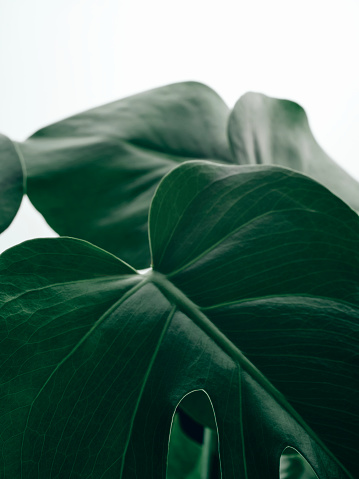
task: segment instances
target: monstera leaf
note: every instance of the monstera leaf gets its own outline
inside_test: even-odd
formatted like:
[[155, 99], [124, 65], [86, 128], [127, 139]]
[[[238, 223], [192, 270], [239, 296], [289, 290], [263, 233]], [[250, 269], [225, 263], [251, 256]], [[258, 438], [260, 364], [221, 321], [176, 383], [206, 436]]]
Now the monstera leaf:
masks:
[[138, 268], [150, 267], [147, 220], [150, 201], [161, 178], [175, 166], [190, 159], [207, 159], [231, 161], [230, 150], [226, 132], [226, 125], [229, 109], [215, 92], [201, 84], [190, 82], [167, 86], [136, 95], [80, 114], [40, 130], [23, 144], [19, 144], [25, 158], [28, 171], [28, 194], [35, 207], [40, 211], [53, 229], [61, 235], [70, 235], [88, 240], [119, 256]]
[[359, 185], [326, 155], [313, 138], [304, 112], [298, 105], [292, 102], [269, 98], [259, 94], [249, 94], [241, 98], [231, 113], [228, 108], [213, 90], [196, 82], [186, 82], [167, 86], [136, 95], [77, 115], [42, 129], [19, 146], [23, 152], [28, 172], [28, 194], [35, 207], [43, 214], [52, 228], [61, 235], [69, 235], [85, 239], [117, 255], [137, 268], [147, 268], [150, 264], [147, 234], [147, 218], [151, 198], [161, 178], [179, 163], [194, 159], [215, 160], [226, 164], [271, 163], [285, 166], [312, 176], [359, 211]]
[[7, 137], [0, 134], [0, 164], [1, 168], [0, 183], [0, 233], [4, 231], [11, 223], [15, 216], [20, 206], [24, 192], [24, 184], [23, 171], [20, 158], [16, 148], [12, 141]]
[[324, 152], [315, 139], [309, 127], [308, 120], [303, 108], [291, 101], [272, 98], [262, 94], [254, 93], [246, 93], [236, 104], [231, 114], [229, 122], [229, 136], [236, 161], [240, 164], [275, 164], [291, 168], [306, 174], [320, 182], [345, 201], [354, 209], [359, 210], [359, 184]]
[[213, 404], [218, 432], [222, 478], [278, 479], [280, 454], [289, 445], [305, 456], [321, 479], [358, 478], [358, 365], [359, 339], [358, 250], [359, 228], [357, 214], [315, 181], [286, 169], [270, 166], [227, 166], [195, 160], [177, 167], [162, 180], [150, 207], [149, 228], [153, 269], [142, 276], [114, 256], [82, 240], [62, 238], [32, 240], [8, 250], [1, 257], [1, 404], [2, 478], [165, 478], [169, 436], [173, 414], [180, 400], [191, 391], [204, 391]]

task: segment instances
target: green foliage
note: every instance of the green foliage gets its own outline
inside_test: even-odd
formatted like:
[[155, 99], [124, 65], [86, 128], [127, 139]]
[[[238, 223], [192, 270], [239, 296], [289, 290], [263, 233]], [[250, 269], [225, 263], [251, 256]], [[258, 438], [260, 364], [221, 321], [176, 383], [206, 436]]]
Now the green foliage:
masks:
[[87, 240], [111, 252], [138, 269], [150, 267], [147, 225], [148, 211], [151, 199], [161, 178], [179, 163], [194, 159], [205, 159], [229, 164], [277, 164], [308, 174], [325, 185], [355, 209], [359, 210], [358, 183], [345, 172], [326, 155], [313, 138], [304, 112], [297, 104], [252, 93], [242, 97], [231, 112], [214, 91], [200, 83], [189, 82], [171, 85], [146, 92], [85, 112], [49, 126], [40, 130], [19, 146], [26, 161], [28, 176], [28, 194], [35, 207], [42, 213], [52, 228], [61, 235], [67, 235]]
[[40, 130], [20, 146], [26, 160], [28, 175], [28, 194], [35, 207], [42, 213], [52, 228], [61, 235], [68, 235], [85, 239], [115, 254], [137, 268], [146, 268], [150, 266], [147, 220], [151, 199], [161, 178], [178, 164], [191, 159], [210, 159], [231, 162], [231, 157], [226, 132], [226, 125], [229, 109], [211, 89], [196, 83], [182, 83], [153, 90], [85, 112]]
[[[348, 201], [354, 197], [354, 179], [349, 188], [335, 182], [339, 169], [321, 150], [312, 137], [301, 109], [295, 104], [252, 94], [243, 97], [231, 113], [214, 92], [194, 82], [165, 87], [102, 107], [45, 128], [19, 146], [27, 164], [30, 199], [60, 233], [83, 237], [109, 249], [110, 253], [82, 239], [64, 238], [30, 240], [6, 251], [0, 256], [0, 344], [1, 474], [4, 479], [107, 478], [165, 478], [170, 430], [174, 423], [167, 478], [202, 479], [206, 454], [183, 434], [174, 415], [179, 402], [196, 421], [218, 431], [221, 478], [278, 479], [281, 453], [290, 445], [307, 459], [320, 479], [353, 479], [359, 476], [358, 346], [359, 322], [359, 219], [352, 209], [318, 182], [293, 170], [305, 171]], [[282, 479], [309, 478], [297, 456], [283, 463]], [[121, 255], [136, 268], [152, 264], [152, 269], [143, 275], [111, 253]], [[318, 166], [309, 168], [311, 155]], [[186, 396], [193, 391], [206, 391], [200, 394]]]
[[184, 477], [187, 479], [201, 479], [201, 472], [203, 468], [203, 449], [200, 444], [188, 437], [182, 429], [180, 424], [178, 415], [176, 414], [174, 418], [171, 430], [171, 440], [169, 446], [167, 476], [172, 479], [183, 479]]
[[1, 168], [0, 183], [0, 234], [10, 225], [18, 210], [24, 193], [24, 186], [23, 169], [17, 148], [9, 138], [0, 134], [0, 164]]
[[241, 164], [274, 164], [290, 168], [308, 175], [320, 182], [345, 201], [354, 209], [359, 211], [359, 204], [358, 183], [329, 157], [318, 144], [311, 133], [305, 111], [297, 104], [287, 100], [280, 100], [256, 93], [247, 93], [236, 104], [231, 115], [229, 123], [229, 135], [235, 159]]
[[286, 448], [283, 452], [281, 460], [280, 471], [280, 479], [318, 479], [318, 477], [307, 462], [303, 458], [298, 452], [291, 448]]

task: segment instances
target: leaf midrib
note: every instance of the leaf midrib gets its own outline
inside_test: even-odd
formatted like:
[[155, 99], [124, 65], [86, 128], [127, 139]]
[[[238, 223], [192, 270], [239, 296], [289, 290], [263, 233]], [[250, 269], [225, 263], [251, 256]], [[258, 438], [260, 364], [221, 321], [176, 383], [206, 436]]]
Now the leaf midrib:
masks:
[[[20, 457], [22, 458], [24, 440], [33, 406], [35, 402], [53, 376], [63, 363], [69, 359], [81, 345], [103, 321], [111, 312], [117, 308], [132, 295], [138, 291], [146, 284], [151, 283], [155, 285], [159, 290], [170, 302], [173, 306], [168, 316], [160, 337], [154, 354], [149, 365], [134, 412], [131, 418], [131, 425], [128, 437], [128, 445], [130, 439], [132, 427], [142, 395], [143, 390], [145, 386], [150, 373], [159, 348], [176, 309], [180, 309], [231, 358], [237, 365], [245, 370], [266, 390], [321, 447], [342, 469], [346, 473], [350, 479], [355, 479], [317, 436], [285, 398], [270, 382], [243, 354], [206, 316], [195, 303], [193, 303], [190, 299], [162, 274], [152, 270], [145, 274], [143, 280], [129, 290], [104, 313], [64, 358], [59, 362], [36, 395], [31, 404], [29, 409], [23, 434]], [[126, 451], [122, 457], [121, 473], [120, 478], [122, 475], [125, 461]], [[21, 478], [23, 478], [23, 470], [21, 466]]]
[[241, 367], [255, 379], [261, 387], [277, 401], [306, 432], [347, 475], [349, 479], [354, 479], [350, 473], [337, 458], [328, 448], [291, 405], [280, 391], [276, 389], [273, 385], [246, 357], [206, 316], [195, 303], [194, 303], [161, 273], [153, 270], [146, 274], [148, 280], [155, 284], [171, 303], [175, 305], [180, 309], [203, 331], [236, 363], [238, 367]]

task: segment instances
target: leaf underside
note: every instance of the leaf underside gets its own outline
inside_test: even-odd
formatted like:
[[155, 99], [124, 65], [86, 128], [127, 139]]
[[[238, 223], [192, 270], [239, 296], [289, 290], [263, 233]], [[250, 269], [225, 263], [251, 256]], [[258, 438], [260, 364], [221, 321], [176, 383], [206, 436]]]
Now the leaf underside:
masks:
[[214, 406], [219, 437], [222, 478], [278, 479], [280, 454], [287, 445], [295, 448], [310, 462], [320, 479], [357, 478], [358, 426], [358, 247], [359, 228], [357, 215], [327, 190], [304, 176], [277, 167], [227, 166], [194, 160], [178, 167], [161, 182], [150, 209], [150, 238], [154, 270], [141, 276], [119, 259], [84, 241], [66, 238], [32, 240], [9, 250], [1, 256], [1, 346], [0, 350], [2, 471], [3, 478], [165, 478], [170, 427], [177, 404], [189, 391], [205, 390]]

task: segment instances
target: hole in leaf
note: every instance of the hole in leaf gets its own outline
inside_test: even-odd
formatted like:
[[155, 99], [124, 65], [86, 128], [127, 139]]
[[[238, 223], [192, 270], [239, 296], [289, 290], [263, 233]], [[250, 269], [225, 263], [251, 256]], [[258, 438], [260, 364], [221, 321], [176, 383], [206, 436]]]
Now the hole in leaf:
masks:
[[210, 399], [204, 391], [194, 391], [182, 399], [177, 408], [173, 419], [169, 444], [167, 471], [167, 479], [221, 479], [218, 441], [215, 417]]
[[280, 460], [280, 479], [318, 479], [318, 477], [311, 466], [308, 462], [295, 448], [291, 447], [286, 447], [283, 451]]

